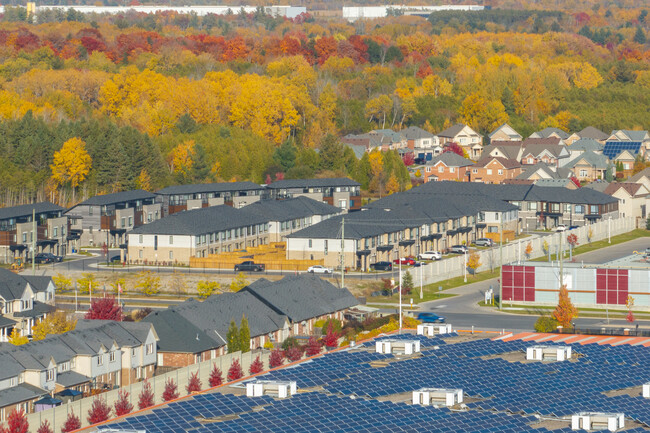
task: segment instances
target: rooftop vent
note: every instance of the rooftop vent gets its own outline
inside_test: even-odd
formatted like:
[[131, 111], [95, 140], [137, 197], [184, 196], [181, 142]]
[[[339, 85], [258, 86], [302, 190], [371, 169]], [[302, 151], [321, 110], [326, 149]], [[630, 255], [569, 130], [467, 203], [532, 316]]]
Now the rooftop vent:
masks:
[[420, 340], [412, 340], [390, 339], [386, 339], [382, 340], [376, 341], [376, 353], [395, 354], [401, 354], [410, 355], [417, 352], [420, 352]]
[[526, 355], [526, 360], [549, 361], [564, 361], [571, 358], [572, 354], [571, 346], [533, 346], [527, 348]]
[[279, 398], [286, 398], [294, 395], [297, 391], [297, 386], [295, 381], [283, 381], [261, 380], [257, 380], [246, 383], [246, 393], [247, 397], [259, 397], [265, 395], [273, 395]]
[[417, 335], [422, 335], [432, 337], [437, 334], [448, 334], [452, 332], [452, 324], [432, 324], [428, 323], [426, 324], [421, 324], [417, 325]]
[[642, 391], [642, 396], [645, 398], [650, 398], [650, 381], [649, 383], [643, 384]]
[[463, 402], [463, 389], [425, 388], [422, 388], [416, 391], [413, 391], [412, 396], [413, 405], [428, 405], [449, 406], [453, 406]]
[[582, 412], [572, 415], [571, 426], [572, 430], [577, 430], [600, 431], [607, 430], [614, 432], [624, 429], [624, 413], [604, 413]]

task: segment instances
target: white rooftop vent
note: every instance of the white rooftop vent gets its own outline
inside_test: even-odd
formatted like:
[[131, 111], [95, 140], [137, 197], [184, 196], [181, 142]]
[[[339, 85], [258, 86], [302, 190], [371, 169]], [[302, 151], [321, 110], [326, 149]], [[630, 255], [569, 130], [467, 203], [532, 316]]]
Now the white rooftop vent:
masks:
[[376, 341], [376, 353], [397, 354], [402, 354], [409, 355], [420, 351], [420, 340], [412, 340], [390, 339], [386, 339], [382, 340]]
[[612, 432], [618, 431], [624, 428], [624, 413], [604, 413], [582, 412], [572, 415], [571, 426], [572, 430], [600, 430], [598, 431], [608, 430]]
[[649, 383], [643, 384], [642, 391], [642, 396], [645, 398], [650, 398], [650, 381]]
[[432, 337], [437, 334], [448, 334], [452, 332], [452, 324], [436, 324], [426, 323], [417, 325], [417, 335], [422, 335]]
[[297, 391], [297, 386], [295, 381], [283, 381], [261, 380], [257, 380], [246, 383], [246, 393], [247, 397], [259, 397], [265, 395], [277, 395], [278, 398], [286, 398], [294, 395]]
[[572, 354], [571, 346], [533, 346], [527, 348], [526, 355], [526, 360], [549, 361], [563, 361], [571, 358]]
[[416, 391], [413, 391], [412, 396], [413, 405], [432, 405], [453, 406], [463, 402], [463, 389], [425, 388], [422, 388]]

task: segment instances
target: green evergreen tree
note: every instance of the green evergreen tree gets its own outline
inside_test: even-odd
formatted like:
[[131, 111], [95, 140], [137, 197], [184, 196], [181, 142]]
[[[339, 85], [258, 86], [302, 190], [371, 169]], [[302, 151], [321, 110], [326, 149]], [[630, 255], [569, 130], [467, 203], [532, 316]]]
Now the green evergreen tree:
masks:
[[638, 25], [634, 36], [634, 42], [644, 45], [646, 42], [646, 36], [644, 30], [639, 26]]
[[247, 319], [243, 314], [240, 326], [240, 350], [244, 353], [250, 351], [250, 331], [248, 321]]
[[228, 330], [226, 339], [229, 353], [233, 353], [240, 350], [240, 334], [236, 324], [234, 320], [232, 320]]
[[344, 169], [345, 165], [345, 150], [346, 146], [340, 142], [339, 138], [329, 133], [321, 142], [320, 147], [320, 168], [323, 170], [328, 170], [335, 171]]

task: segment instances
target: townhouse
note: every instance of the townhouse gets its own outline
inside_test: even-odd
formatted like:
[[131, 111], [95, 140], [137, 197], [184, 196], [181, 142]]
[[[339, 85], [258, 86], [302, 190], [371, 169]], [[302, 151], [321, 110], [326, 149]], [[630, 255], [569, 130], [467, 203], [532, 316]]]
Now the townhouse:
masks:
[[77, 329], [64, 334], [49, 336], [43, 340], [30, 342], [21, 346], [14, 346], [8, 343], [0, 343], [0, 363], [3, 367], [0, 372], [0, 421], [4, 421], [13, 408], [22, 409], [27, 413], [35, 412], [34, 402], [45, 395], [55, 395], [69, 389], [87, 394], [94, 389], [112, 389], [119, 386], [125, 386], [135, 381], [152, 377], [156, 358], [156, 334], [151, 324], [139, 322], [89, 321], [81, 320], [77, 322]]
[[476, 160], [481, 157], [483, 145], [483, 137], [467, 125], [460, 124], [456, 124], [437, 134], [441, 146], [447, 143], [453, 142], [456, 143], [464, 149], [469, 157], [470, 158]]
[[357, 300], [345, 289], [340, 289], [313, 275], [296, 275], [274, 282], [259, 280], [238, 292], [213, 295], [202, 302], [191, 299], [180, 305], [151, 313], [143, 321], [152, 324], [160, 336], [158, 343], [158, 367], [162, 370], [176, 368], [215, 358], [227, 352], [227, 336], [230, 325], [233, 321], [239, 326], [244, 316], [248, 321], [250, 336], [249, 349], [262, 348], [267, 342], [280, 343], [290, 336], [309, 335], [314, 332], [314, 323], [318, 320], [329, 317], [342, 318], [345, 310], [358, 304]]
[[54, 311], [55, 287], [50, 277], [19, 275], [5, 269], [0, 269], [0, 342], [6, 342], [15, 328], [21, 336], [27, 336], [32, 334], [32, 327], [39, 321], [45, 318], [50, 312]]
[[605, 188], [604, 193], [619, 199], [619, 212], [622, 217], [634, 217], [638, 227], [645, 228], [648, 215], [647, 210], [650, 203], [650, 189], [642, 183], [612, 182]]
[[126, 242], [126, 231], [154, 221], [162, 217], [161, 204], [156, 201], [156, 195], [142, 190], [134, 190], [95, 196], [72, 207], [66, 213], [71, 222], [70, 227], [70, 233], [76, 247], [85, 246], [100, 246], [105, 244], [111, 247], [116, 247], [122, 245]]
[[293, 197], [305, 196], [317, 201], [321, 201], [344, 210], [355, 210], [361, 208], [361, 198], [360, 183], [348, 178], [322, 178], [320, 179], [300, 179], [282, 180], [274, 182], [266, 187], [271, 192], [271, 198], [278, 199], [295, 198]]
[[575, 141], [569, 146], [566, 147], [570, 154], [569, 159], [573, 159], [585, 152], [590, 151], [599, 154], [603, 154], [604, 145], [598, 141], [592, 139], [586, 138], [582, 138]]
[[[67, 255], [68, 218], [63, 215], [65, 209], [50, 202], [37, 203], [10, 207], [0, 208], [0, 263], [11, 263], [18, 257], [26, 258], [31, 255], [32, 244], [35, 244], [36, 252], [48, 252], [57, 255]], [[36, 229], [34, 232], [34, 222], [36, 222]]]
[[152, 223], [138, 227], [128, 233], [128, 258], [131, 263], [188, 264], [191, 257], [206, 257], [211, 254], [229, 252], [279, 241], [292, 232], [307, 227], [341, 211], [341, 209], [305, 196], [300, 196], [293, 199], [260, 201], [240, 209], [225, 205], [221, 205], [175, 213]]
[[262, 186], [248, 181], [243, 182], [230, 182], [201, 184], [179, 185], [170, 186], [160, 190], [155, 193], [162, 205], [162, 215], [167, 216], [181, 211], [197, 209], [213, 206], [222, 205], [227, 205], [238, 208], [251, 204], [267, 197], [266, 189]]

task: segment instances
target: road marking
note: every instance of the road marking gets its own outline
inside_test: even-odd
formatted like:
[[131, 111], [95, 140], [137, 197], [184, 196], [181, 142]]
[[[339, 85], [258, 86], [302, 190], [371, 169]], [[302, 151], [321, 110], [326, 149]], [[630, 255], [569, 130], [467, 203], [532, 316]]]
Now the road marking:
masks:
[[448, 306], [446, 305], [436, 305], [431, 308], [436, 309], [446, 308]]

